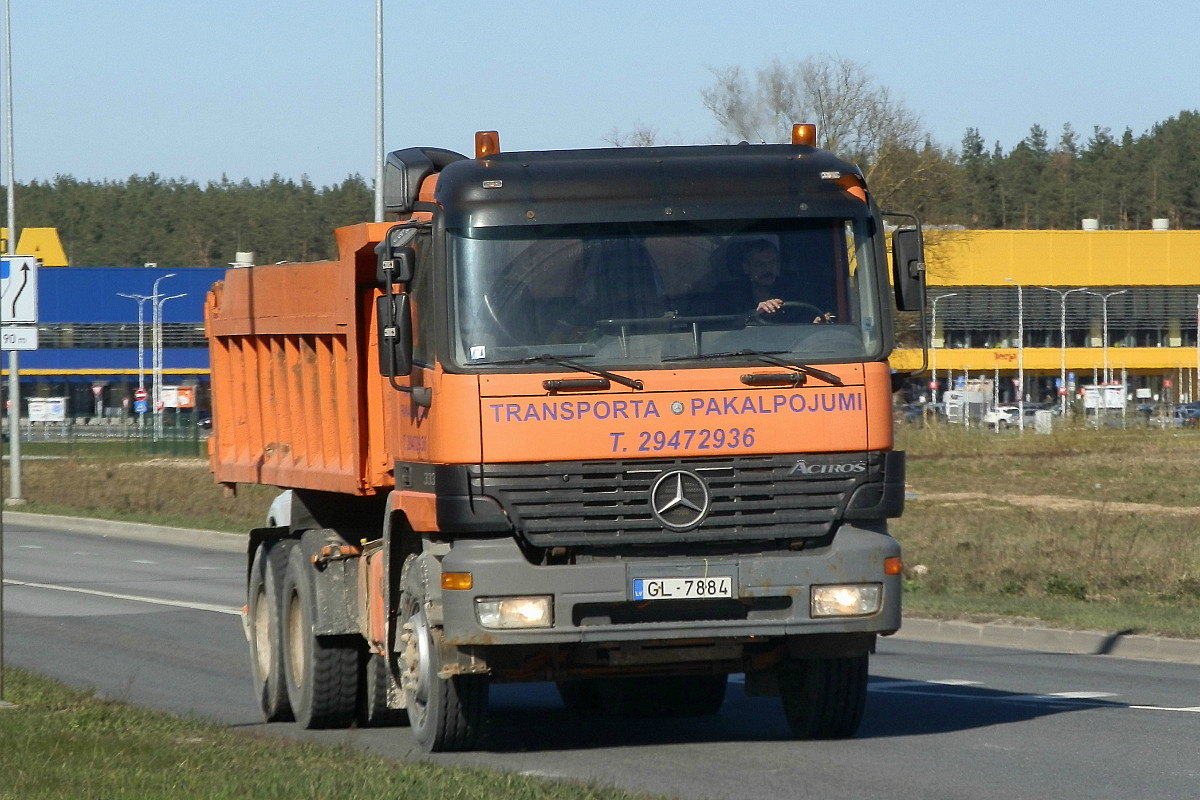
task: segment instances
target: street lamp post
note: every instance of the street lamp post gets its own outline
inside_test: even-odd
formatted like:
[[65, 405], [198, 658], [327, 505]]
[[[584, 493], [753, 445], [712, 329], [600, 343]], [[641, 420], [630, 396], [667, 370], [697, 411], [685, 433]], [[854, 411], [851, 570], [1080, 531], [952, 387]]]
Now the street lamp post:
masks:
[[[1067, 408], [1067, 398], [1068, 390], [1066, 378], [1065, 356], [1066, 344], [1066, 328], [1065, 305], [1067, 295], [1076, 292], [1088, 292], [1088, 287], [1073, 288], [1065, 291], [1050, 287], [1042, 286], [1041, 288], [1059, 295], [1060, 299], [1060, 384], [1059, 388], [1060, 396], [1060, 413], [1065, 419]], [[1200, 304], [1200, 296], [1198, 296], [1198, 304]]]
[[151, 410], [154, 422], [154, 437], [157, 441], [159, 434], [159, 404], [161, 397], [161, 314], [162, 302], [160, 302], [159, 285], [162, 281], [176, 276], [175, 273], [168, 273], [157, 278], [153, 283], [151, 298], [152, 322], [152, 393]]
[[1023, 361], [1024, 339], [1023, 312], [1023, 296], [1022, 285], [1013, 279], [1007, 277], [1005, 280], [1014, 284], [1018, 290], [1018, 378], [1017, 383], [1019, 428], [1023, 433], [1024, 427], [1024, 384]]
[[[933, 384], [932, 393], [932, 402], [937, 403], [937, 364], [936, 360], [937, 348], [935, 344], [935, 338], [937, 334], [937, 301], [958, 295], [952, 292], [939, 295], [933, 298], [932, 303], [932, 320], [930, 336], [931, 371]], [[1200, 296], [1198, 296], [1198, 306], [1200, 306]]]
[[158, 297], [156, 292], [155, 309], [155, 328], [153, 332], [154, 346], [154, 396], [155, 400], [154, 409], [154, 441], [161, 439], [163, 435], [162, 407], [163, 353], [163, 320], [162, 307], [169, 300], [185, 297], [187, 294], [179, 294], [168, 296]]
[[[144, 362], [145, 345], [144, 340], [144, 308], [143, 303], [147, 300], [153, 300], [152, 296], [118, 293], [118, 296], [134, 300], [138, 303], [138, 389], [144, 395], [144, 377], [145, 373]], [[144, 413], [138, 415], [138, 428], [144, 427]]]
[[[1103, 377], [1105, 385], [1111, 383], [1111, 374], [1108, 355], [1109, 339], [1109, 334], [1107, 304], [1108, 300], [1114, 296], [1127, 293], [1129, 289], [1122, 289], [1107, 293], [1096, 292], [1088, 290], [1086, 293], [1102, 298], [1102, 322], [1103, 344]], [[1107, 405], [1107, 398], [1104, 404], [1102, 405]]]

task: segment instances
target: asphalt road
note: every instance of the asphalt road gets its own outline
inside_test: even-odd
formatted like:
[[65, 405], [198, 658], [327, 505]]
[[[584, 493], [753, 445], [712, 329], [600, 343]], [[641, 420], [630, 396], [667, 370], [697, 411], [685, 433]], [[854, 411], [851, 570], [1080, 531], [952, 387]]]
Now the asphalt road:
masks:
[[884, 640], [872, 661], [869, 709], [857, 739], [839, 742], [792, 742], [775, 699], [745, 697], [736, 677], [720, 714], [697, 720], [618, 720], [570, 715], [562, 709], [552, 685], [494, 686], [486, 748], [475, 753], [422, 756], [406, 729], [305, 732], [290, 724], [260, 725], [247, 677], [247, 651], [237, 612], [243, 601], [244, 558], [239, 537], [209, 536], [191, 546], [31, 527], [5, 519], [4, 653], [8, 662], [114, 698], [250, 730], [357, 746], [395, 758], [427, 758], [438, 763], [489, 767], [551, 777], [595, 781], [641, 792], [684, 798], [1020, 798], [1186, 798], [1200, 795], [1200, 667], [1189, 664], [915, 641], [898, 637]]

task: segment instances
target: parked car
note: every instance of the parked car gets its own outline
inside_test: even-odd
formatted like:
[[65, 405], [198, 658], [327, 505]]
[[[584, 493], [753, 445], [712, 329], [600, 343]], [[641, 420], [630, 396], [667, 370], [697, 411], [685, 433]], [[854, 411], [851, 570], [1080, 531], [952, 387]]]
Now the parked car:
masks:
[[1195, 427], [1200, 426], [1200, 405], [1191, 403], [1178, 406], [1174, 409], [1173, 424], [1174, 427]]
[[984, 425], [1004, 429], [1011, 425], [1020, 425], [1020, 407], [1013, 405], [1001, 405], [994, 408], [984, 414], [981, 421]]

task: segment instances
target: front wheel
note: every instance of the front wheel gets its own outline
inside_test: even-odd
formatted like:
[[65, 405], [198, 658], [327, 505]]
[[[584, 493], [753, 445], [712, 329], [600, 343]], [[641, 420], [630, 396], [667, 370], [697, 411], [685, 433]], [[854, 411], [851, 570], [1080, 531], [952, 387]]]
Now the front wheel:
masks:
[[837, 658], [788, 659], [778, 666], [778, 679], [784, 713], [795, 737], [799, 739], [831, 739], [850, 738], [856, 733], [864, 713], [868, 679], [868, 654], [858, 656]]
[[417, 556], [410, 556], [404, 565], [401, 580], [401, 617], [403, 621], [401, 660], [401, 682], [409, 722], [416, 740], [427, 753], [472, 750], [478, 741], [486, 716], [489, 685], [486, 675], [460, 675], [447, 678], [438, 677], [442, 667], [440, 648], [441, 631], [430, 623], [427, 615], [428, 601], [427, 579], [422, 560]]

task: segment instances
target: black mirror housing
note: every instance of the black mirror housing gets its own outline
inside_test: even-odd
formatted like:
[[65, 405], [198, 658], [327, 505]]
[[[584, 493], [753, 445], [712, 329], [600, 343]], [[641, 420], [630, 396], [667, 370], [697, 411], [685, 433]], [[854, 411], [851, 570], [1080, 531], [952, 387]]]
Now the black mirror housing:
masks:
[[902, 311], [922, 311], [925, 265], [921, 232], [919, 228], [904, 228], [895, 230], [892, 239], [893, 263], [893, 282], [897, 308]]
[[375, 249], [378, 258], [377, 265], [377, 279], [381, 284], [408, 283], [412, 278], [415, 259], [414, 243], [418, 234], [418, 228], [411, 225], [402, 224], [391, 227]]
[[411, 375], [413, 367], [413, 345], [411, 305], [407, 294], [393, 294], [379, 297], [377, 303], [378, 344], [381, 373], [385, 376], [391, 378]]

